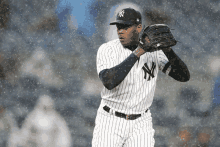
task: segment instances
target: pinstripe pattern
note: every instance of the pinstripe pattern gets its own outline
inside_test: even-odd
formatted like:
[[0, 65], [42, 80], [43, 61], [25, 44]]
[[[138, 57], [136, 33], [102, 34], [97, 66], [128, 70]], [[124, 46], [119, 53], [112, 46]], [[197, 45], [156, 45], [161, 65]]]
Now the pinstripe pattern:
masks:
[[98, 113], [96, 119], [96, 123], [95, 128], [93, 133], [93, 137], [92, 146], [95, 147], [151, 147], [153, 146], [155, 141], [154, 140], [153, 136], [155, 131], [154, 130], [152, 126], [152, 119], [151, 115], [150, 110], [141, 117], [135, 120], [128, 120], [114, 116], [109, 113], [106, 112], [101, 108], [105, 105], [102, 103], [99, 108]]
[[[146, 113], [144, 112], [151, 106], [155, 90], [158, 71], [163, 69], [168, 60], [162, 51], [157, 51], [150, 53], [146, 53], [140, 57], [139, 62], [136, 62], [128, 74], [122, 82], [118, 86], [111, 90], [109, 90], [104, 87], [101, 93], [102, 100], [97, 115], [96, 119], [96, 123], [93, 134], [93, 139], [92, 143], [93, 147], [149, 147], [154, 146], [154, 130], [152, 126], [152, 120], [150, 110]], [[119, 64], [123, 61], [133, 52], [128, 49], [124, 48], [123, 47], [118, 39], [117, 39], [101, 45], [97, 53], [97, 74], [104, 69], [108, 69], [113, 67]], [[109, 106], [112, 110], [127, 114], [142, 114], [144, 115], [135, 120], [127, 120], [116, 116], [103, 110], [104, 105]], [[153, 64], [157, 65], [156, 66], [153, 73], [155, 77], [152, 77], [146, 72], [141, 67], [152, 69]], [[146, 75], [146, 78], [143, 77]]]

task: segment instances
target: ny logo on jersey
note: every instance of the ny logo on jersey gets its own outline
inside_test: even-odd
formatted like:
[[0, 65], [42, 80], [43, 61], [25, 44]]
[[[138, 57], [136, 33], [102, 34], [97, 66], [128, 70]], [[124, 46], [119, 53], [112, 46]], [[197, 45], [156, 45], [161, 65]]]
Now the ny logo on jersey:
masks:
[[146, 73], [150, 74], [149, 75], [149, 77], [147, 81], [148, 81], [152, 78], [150, 77], [154, 78], [155, 76], [154, 77], [154, 72], [156, 65], [153, 61], [152, 64], [151, 71], [149, 68], [146, 62], [142, 68], [144, 70], [145, 76], [144, 74], [144, 79], [146, 79]]
[[118, 15], [120, 16], [118, 17], [124, 17], [124, 10], [123, 10], [121, 11], [120, 11]]

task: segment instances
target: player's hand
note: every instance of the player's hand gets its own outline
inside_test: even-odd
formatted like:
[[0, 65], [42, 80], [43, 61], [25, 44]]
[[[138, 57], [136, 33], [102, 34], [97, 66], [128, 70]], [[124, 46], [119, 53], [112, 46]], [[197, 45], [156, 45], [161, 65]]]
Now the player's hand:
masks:
[[146, 37], [141, 37], [139, 40], [139, 47], [141, 48], [146, 52], [153, 52], [159, 49], [152, 47], [152, 46], [148, 37], [149, 36], [144, 36]]

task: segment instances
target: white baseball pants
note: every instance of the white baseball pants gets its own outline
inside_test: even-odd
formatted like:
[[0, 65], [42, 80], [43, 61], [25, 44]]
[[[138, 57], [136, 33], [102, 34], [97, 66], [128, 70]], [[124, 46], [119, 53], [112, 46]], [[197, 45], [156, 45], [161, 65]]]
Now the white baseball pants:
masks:
[[93, 132], [92, 147], [153, 147], [155, 143], [154, 136], [155, 131], [152, 126], [152, 119], [151, 114], [149, 109], [146, 113], [142, 114], [142, 116], [134, 120], [128, 120], [116, 116], [103, 110], [103, 106], [100, 106], [98, 110], [97, 115], [95, 122], [95, 127]]

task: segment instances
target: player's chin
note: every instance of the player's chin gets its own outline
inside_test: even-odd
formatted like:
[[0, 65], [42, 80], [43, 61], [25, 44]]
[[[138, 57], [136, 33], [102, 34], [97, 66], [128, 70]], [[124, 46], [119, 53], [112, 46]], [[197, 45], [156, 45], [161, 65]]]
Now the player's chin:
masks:
[[121, 44], [124, 46], [128, 46], [129, 43], [124, 39], [120, 39]]

